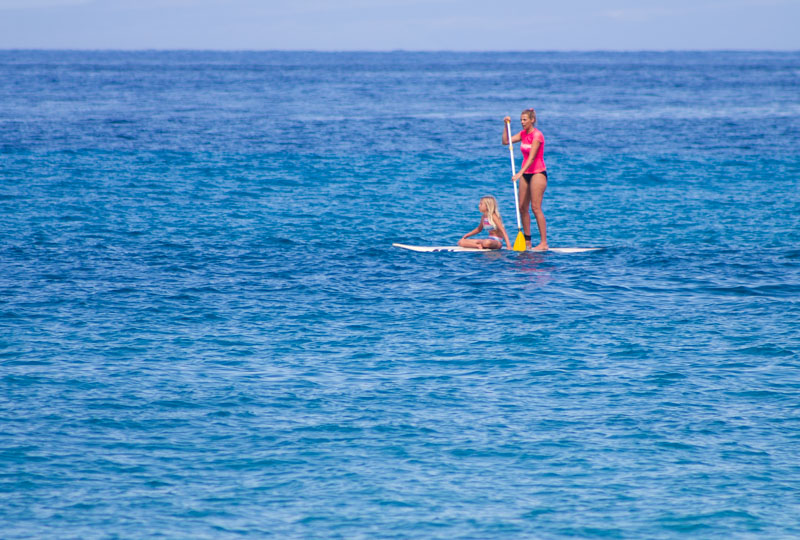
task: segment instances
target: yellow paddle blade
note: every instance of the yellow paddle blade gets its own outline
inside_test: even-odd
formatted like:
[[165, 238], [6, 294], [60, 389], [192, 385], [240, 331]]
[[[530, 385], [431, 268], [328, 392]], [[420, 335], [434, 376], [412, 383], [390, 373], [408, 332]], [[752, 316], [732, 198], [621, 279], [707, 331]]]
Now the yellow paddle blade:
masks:
[[522, 231], [519, 231], [514, 243], [513, 248], [514, 251], [526, 251], [526, 244], [524, 235]]

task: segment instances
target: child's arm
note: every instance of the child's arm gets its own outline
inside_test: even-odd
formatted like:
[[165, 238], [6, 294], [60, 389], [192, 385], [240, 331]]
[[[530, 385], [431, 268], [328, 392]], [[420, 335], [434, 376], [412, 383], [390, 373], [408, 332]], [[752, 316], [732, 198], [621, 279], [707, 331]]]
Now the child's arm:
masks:
[[481, 220], [477, 228], [466, 234], [461, 238], [464, 239], [475, 235], [479, 233], [483, 230], [483, 224]]
[[494, 219], [495, 224], [496, 228], [501, 232], [504, 238], [506, 243], [507, 249], [511, 249], [511, 245], [510, 240], [504, 227], [502, 220], [499, 215], [495, 214]]

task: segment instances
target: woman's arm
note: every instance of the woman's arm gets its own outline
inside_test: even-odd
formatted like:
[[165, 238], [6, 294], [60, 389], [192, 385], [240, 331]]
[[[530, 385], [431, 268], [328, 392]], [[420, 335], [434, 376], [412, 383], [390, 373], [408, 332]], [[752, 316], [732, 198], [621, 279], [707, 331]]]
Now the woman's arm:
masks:
[[[505, 124], [510, 124], [510, 117], [506, 116], [504, 119], [504, 125], [502, 137], [502, 143], [505, 147], [509, 144], [508, 139], [508, 129]], [[514, 135], [513, 134], [511, 140], [513, 144], [520, 141], [522, 136], [518, 133]]]

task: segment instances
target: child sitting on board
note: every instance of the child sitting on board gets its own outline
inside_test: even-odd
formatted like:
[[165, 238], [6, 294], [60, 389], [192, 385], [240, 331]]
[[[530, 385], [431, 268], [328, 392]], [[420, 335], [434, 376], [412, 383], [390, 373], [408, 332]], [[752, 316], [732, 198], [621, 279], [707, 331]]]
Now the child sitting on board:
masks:
[[[492, 196], [485, 196], [480, 199], [478, 208], [482, 215], [482, 218], [477, 228], [466, 234], [462, 238], [457, 244], [462, 247], [484, 249], [502, 249], [504, 239], [507, 249], [511, 249], [510, 241], [502, 222], [497, 206], [497, 200]], [[485, 227], [489, 228], [488, 235], [488, 239], [469, 239], [469, 237], [476, 235], [482, 231]]]

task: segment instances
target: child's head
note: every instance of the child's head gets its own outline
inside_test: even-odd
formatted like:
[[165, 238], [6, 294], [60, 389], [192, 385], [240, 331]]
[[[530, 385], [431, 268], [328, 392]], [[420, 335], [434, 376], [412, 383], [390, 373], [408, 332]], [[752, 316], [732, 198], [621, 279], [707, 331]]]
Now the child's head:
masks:
[[479, 211], [486, 216], [494, 226], [494, 220], [491, 218], [495, 215], [499, 216], [499, 212], [497, 207], [497, 203], [496, 199], [492, 196], [485, 196], [480, 199], [479, 206]]

